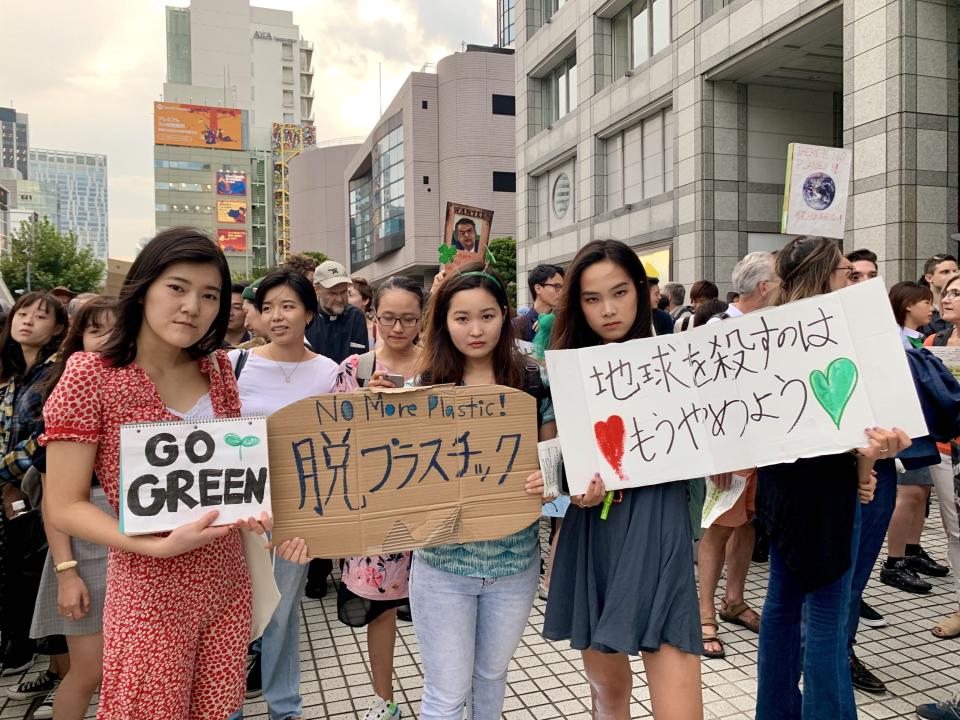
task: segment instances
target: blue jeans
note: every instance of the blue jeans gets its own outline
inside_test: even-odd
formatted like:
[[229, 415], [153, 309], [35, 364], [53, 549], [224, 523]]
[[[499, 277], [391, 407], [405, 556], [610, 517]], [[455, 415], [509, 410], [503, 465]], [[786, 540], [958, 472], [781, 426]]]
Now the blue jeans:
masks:
[[848, 654], [853, 655], [859, 621], [859, 614], [862, 595], [881, 551], [890, 521], [895, 508], [897, 488], [897, 474], [893, 460], [881, 460], [876, 463], [877, 485], [873, 501], [865, 505], [861, 505], [861, 524], [859, 545], [855, 545], [853, 557], [854, 564], [848, 623]]
[[[769, 580], [766, 600], [763, 608], [758, 657], [758, 688], [756, 720], [856, 720], [857, 714], [849, 667], [847, 640], [847, 628], [853, 573], [853, 566], [839, 580], [806, 593], [790, 572], [775, 545], [771, 542]], [[851, 550], [854, 559], [859, 544], [860, 510], [857, 501]], [[805, 637], [801, 641], [801, 617], [804, 622]], [[805, 692], [798, 690], [802, 672]]]
[[[289, 562], [276, 556], [274, 567], [274, 575], [281, 595], [279, 603], [259, 642], [262, 656], [262, 677], [263, 695], [268, 705], [270, 720], [283, 720], [302, 716], [302, 699], [300, 693], [300, 659], [299, 640], [300, 602], [303, 596], [308, 566]], [[229, 720], [239, 720], [243, 718], [242, 708], [231, 716]]]
[[424, 562], [414, 561], [410, 581], [410, 603], [423, 666], [424, 682], [419, 720], [461, 720], [465, 703], [469, 720], [499, 720], [504, 700], [508, 665], [518, 645], [531, 611], [539, 577], [539, 562], [533, 561], [528, 569], [515, 575], [492, 579], [465, 577], [437, 569]]

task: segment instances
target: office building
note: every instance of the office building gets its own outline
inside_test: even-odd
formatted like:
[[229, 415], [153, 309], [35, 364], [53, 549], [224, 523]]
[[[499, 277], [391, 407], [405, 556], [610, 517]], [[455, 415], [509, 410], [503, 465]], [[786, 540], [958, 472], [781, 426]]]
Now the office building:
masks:
[[4, 252], [7, 247], [7, 240], [9, 236], [10, 229], [9, 220], [9, 190], [4, 186], [0, 184], [0, 253]]
[[29, 119], [27, 113], [20, 113], [12, 108], [0, 107], [0, 168], [8, 168], [18, 171], [21, 179], [29, 179]]
[[167, 79], [163, 92], [164, 101], [155, 110], [155, 168], [157, 229], [177, 224], [197, 225], [219, 240], [234, 271], [244, 274], [255, 269], [274, 265], [279, 259], [274, 227], [273, 138], [275, 123], [312, 128], [313, 115], [312, 44], [300, 37], [291, 12], [249, 6], [248, 0], [192, 0], [188, 8], [167, 7]]
[[47, 218], [58, 231], [64, 233], [68, 231], [62, 227], [59, 194], [55, 185], [34, 180], [18, 179], [19, 171], [0, 167], [0, 184], [7, 192], [7, 223], [8, 233], [19, 231], [23, 222], [32, 222], [35, 214], [38, 219]]
[[91, 247], [99, 259], [106, 261], [108, 254], [108, 218], [107, 159], [105, 155], [41, 149], [30, 149], [29, 156], [31, 179], [56, 187], [58, 197], [60, 232], [74, 232], [81, 245]]
[[325, 175], [325, 165], [342, 162], [339, 152], [331, 149], [306, 152], [291, 163], [292, 246], [297, 248], [319, 250], [333, 257], [345, 257], [351, 270], [375, 281], [398, 273], [415, 277], [429, 284], [438, 268], [446, 202], [456, 202], [494, 211], [490, 238], [515, 235], [514, 62], [513, 50], [468, 45], [465, 50], [439, 60], [435, 73], [412, 72], [376, 124], [347, 163], [343, 174], [346, 226], [340, 240], [307, 230], [324, 225], [321, 196], [329, 191], [314, 181], [312, 190], [299, 183]]
[[501, 48], [512, 48], [515, 46], [516, 34], [516, 8], [518, 0], [497, 0], [497, 25], [498, 43]]
[[566, 263], [591, 238], [615, 238], [631, 244], [641, 255], [666, 257], [664, 276], [688, 284], [706, 277], [728, 290], [732, 266], [750, 250], [779, 248], [789, 239], [779, 234], [788, 142], [849, 147], [854, 158], [843, 248], [870, 248], [880, 257], [880, 271], [888, 283], [917, 276], [924, 258], [957, 247], [948, 237], [957, 230], [958, 110], [957, 77], [958, 4], [929, 0], [895, 3], [836, 0], [516, 0], [518, 240], [519, 302], [525, 302], [525, 273], [541, 262]]

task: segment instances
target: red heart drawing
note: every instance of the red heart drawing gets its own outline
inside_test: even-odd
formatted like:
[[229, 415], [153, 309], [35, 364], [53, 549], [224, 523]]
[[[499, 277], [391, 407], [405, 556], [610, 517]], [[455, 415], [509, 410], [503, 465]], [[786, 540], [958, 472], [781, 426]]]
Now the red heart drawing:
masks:
[[622, 460], [624, 452], [624, 442], [625, 428], [622, 418], [617, 415], [612, 415], [605, 421], [595, 422], [594, 429], [597, 444], [605, 458], [619, 477], [623, 478], [622, 467]]

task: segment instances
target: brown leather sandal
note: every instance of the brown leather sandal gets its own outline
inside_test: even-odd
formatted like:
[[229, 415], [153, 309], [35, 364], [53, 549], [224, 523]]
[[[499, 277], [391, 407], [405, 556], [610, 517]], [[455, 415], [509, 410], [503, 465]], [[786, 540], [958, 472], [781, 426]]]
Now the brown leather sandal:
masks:
[[960, 637], [960, 611], [940, 621], [930, 632], [938, 639], [951, 639]]
[[[721, 659], [725, 658], [725, 651], [723, 642], [718, 637], [719, 626], [716, 620], [712, 618], [701, 618], [702, 634], [702, 641], [704, 645], [702, 655], [709, 659]], [[708, 651], [705, 644], [709, 642], [715, 643], [720, 646], [720, 651]], [[713, 628], [712, 632], [706, 632], [702, 628]]]
[[[759, 633], [760, 629], [760, 617], [746, 602], [742, 601], [734, 605], [730, 605], [725, 601], [721, 601], [719, 616], [723, 621], [729, 623], [743, 627], [755, 633]], [[739, 617], [748, 611], [754, 613], [755, 619], [746, 620]]]

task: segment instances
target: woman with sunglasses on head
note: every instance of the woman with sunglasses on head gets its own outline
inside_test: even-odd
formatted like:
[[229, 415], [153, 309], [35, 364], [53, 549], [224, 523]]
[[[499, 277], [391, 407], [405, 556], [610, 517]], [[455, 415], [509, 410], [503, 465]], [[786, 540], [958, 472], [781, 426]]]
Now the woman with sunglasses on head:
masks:
[[[937, 444], [941, 454], [941, 463], [930, 468], [938, 498], [942, 523], [947, 536], [949, 564], [954, 578], [956, 595], [960, 601], [960, 524], [957, 499], [960, 495], [960, 482], [958, 466], [960, 462], [960, 438], [948, 444]], [[960, 347], [960, 275], [955, 275], [944, 284], [940, 298], [941, 317], [945, 322], [950, 323], [949, 327], [927, 337], [923, 344], [928, 347]], [[948, 639], [960, 636], [960, 608], [956, 613], [938, 622], [932, 629], [932, 634], [939, 639]], [[918, 556], [919, 533], [911, 550]], [[906, 563], [910, 564], [912, 558], [907, 558]], [[914, 566], [918, 567], [917, 560], [913, 560]], [[922, 532], [922, 509], [920, 527]]]
[[[465, 704], [469, 720], [499, 720], [506, 690], [507, 668], [527, 624], [537, 588], [539, 573], [538, 521], [502, 539], [416, 549], [410, 581], [410, 597], [416, 634], [420, 646], [424, 677], [420, 720], [461, 720]], [[517, 352], [504, 283], [495, 273], [474, 262], [447, 277], [434, 290], [429, 306], [417, 384], [500, 385], [523, 390], [538, 399], [539, 438], [543, 440], [556, 436], [551, 405], [545, 399], [538, 365], [526, 363]], [[543, 483], [539, 470], [528, 478], [526, 492], [542, 497]]]
[[[221, 347], [230, 313], [231, 279], [224, 254], [209, 237], [192, 228], [170, 228], [153, 238], [136, 258], [121, 288], [115, 327], [100, 353], [74, 353], [44, 408], [48, 479], [45, 507], [53, 524], [68, 535], [110, 547], [103, 627], [104, 660], [98, 717], [102, 720], [221, 720], [241, 705], [244, 695], [245, 662], [251, 623], [251, 585], [238, 528], [261, 533], [272, 525], [268, 515], [227, 526], [215, 526], [216, 510], [167, 534], [130, 536], [121, 533], [117, 520], [90, 502], [91, 480], [95, 471], [114, 513], [119, 513], [120, 427], [131, 423], [191, 421], [240, 416], [240, 402], [233, 370]], [[278, 550], [281, 557], [302, 550], [302, 542], [288, 541]]]
[[[912, 443], [902, 430], [866, 429], [863, 448], [759, 468], [756, 509], [770, 536], [770, 575], [759, 639], [757, 720], [855, 720], [857, 715], [851, 679], [851, 660], [848, 648], [848, 618], [850, 611], [854, 564], [859, 546], [861, 504], [872, 502], [876, 483], [872, 468], [875, 460], [892, 458]], [[854, 266], [840, 254], [837, 241], [813, 236], [799, 236], [786, 245], [776, 256], [776, 275], [782, 280], [774, 306], [815, 297], [846, 287]], [[798, 685], [803, 677], [803, 693]]]
[[[343, 560], [337, 600], [338, 618], [350, 627], [367, 627], [367, 644], [372, 683], [376, 696], [363, 720], [394, 720], [402, 715], [393, 695], [393, 662], [396, 638], [397, 608], [408, 604], [411, 552], [404, 552], [372, 557], [354, 557]], [[413, 279], [396, 275], [380, 284], [373, 299], [373, 313], [380, 340], [376, 349], [362, 355], [349, 356], [340, 366], [340, 391], [351, 392], [363, 387], [392, 388], [399, 376], [402, 384], [414, 378], [420, 362], [422, 348], [417, 344], [424, 302], [423, 287]]]

